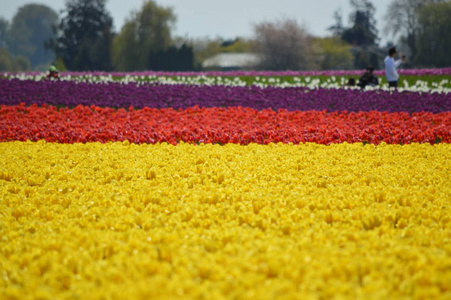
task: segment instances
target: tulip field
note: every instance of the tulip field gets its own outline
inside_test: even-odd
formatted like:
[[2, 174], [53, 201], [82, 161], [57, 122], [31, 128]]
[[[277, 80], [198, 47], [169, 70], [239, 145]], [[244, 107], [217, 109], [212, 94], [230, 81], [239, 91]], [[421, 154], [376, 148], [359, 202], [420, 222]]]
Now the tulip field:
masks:
[[46, 79], [42, 73], [0, 73], [0, 299], [451, 299], [451, 69], [427, 69], [423, 70], [402, 70], [401, 88], [391, 91], [386, 84], [366, 90], [345, 86], [346, 78], [361, 73], [356, 71], [304, 72], [110, 73], [62, 73], [59, 79]]

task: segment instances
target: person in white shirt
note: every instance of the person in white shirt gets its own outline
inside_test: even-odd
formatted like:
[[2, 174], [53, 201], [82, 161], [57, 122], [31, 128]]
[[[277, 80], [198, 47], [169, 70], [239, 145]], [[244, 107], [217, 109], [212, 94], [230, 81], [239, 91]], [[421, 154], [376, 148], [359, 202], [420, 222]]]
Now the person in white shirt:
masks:
[[404, 55], [401, 60], [396, 60], [395, 62], [394, 57], [396, 56], [397, 52], [395, 47], [391, 47], [388, 52], [388, 56], [385, 59], [385, 67], [386, 77], [389, 84], [389, 87], [397, 88], [398, 84], [399, 76], [397, 70], [397, 69], [406, 59]]

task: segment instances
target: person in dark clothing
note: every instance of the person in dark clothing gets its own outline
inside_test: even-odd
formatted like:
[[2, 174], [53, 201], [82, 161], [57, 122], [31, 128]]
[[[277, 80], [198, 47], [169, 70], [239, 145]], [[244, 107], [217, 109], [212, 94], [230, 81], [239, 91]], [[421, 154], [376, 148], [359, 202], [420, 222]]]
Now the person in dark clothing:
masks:
[[353, 78], [349, 78], [347, 85], [348, 86], [355, 86], [356, 84], [356, 80]]
[[359, 80], [359, 82], [357, 85], [361, 87], [363, 89], [367, 86], [375, 86], [379, 85], [379, 81], [377, 77], [373, 74], [374, 70], [375, 69], [371, 66], [367, 67], [366, 71], [363, 75]]

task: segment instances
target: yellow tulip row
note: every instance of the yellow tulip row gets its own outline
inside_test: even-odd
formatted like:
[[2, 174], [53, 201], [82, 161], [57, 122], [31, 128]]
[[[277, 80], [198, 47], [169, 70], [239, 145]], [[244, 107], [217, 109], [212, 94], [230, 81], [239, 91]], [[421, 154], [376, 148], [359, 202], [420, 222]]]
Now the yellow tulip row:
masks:
[[451, 299], [451, 144], [373, 145], [351, 144], [316, 145], [201, 145], [137, 145], [128, 143], [54, 144], [42, 142], [12, 142], [0, 144], [0, 299], [163, 299], [186, 298], [209, 299]]

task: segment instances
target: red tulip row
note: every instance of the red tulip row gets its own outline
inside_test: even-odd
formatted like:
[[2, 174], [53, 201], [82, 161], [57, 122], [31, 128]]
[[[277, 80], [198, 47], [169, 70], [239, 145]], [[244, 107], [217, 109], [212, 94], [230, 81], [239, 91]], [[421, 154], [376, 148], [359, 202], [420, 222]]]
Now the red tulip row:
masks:
[[370, 112], [346, 112], [267, 110], [260, 111], [249, 108], [203, 108], [195, 107], [177, 110], [144, 108], [140, 110], [103, 108], [94, 106], [78, 106], [73, 109], [50, 106], [26, 106], [22, 104], [14, 106], [0, 106], [0, 141], [25, 140], [37, 141], [43, 139], [49, 142], [69, 143], [82, 142], [104, 142], [128, 140], [135, 143], [150, 143], [167, 142], [175, 144], [181, 141], [192, 143], [215, 143], [224, 144], [228, 143], [247, 144], [252, 143], [267, 144], [272, 142], [295, 143], [311, 142], [325, 144], [346, 142], [351, 143], [360, 142], [376, 144], [383, 142], [394, 144], [451, 142], [451, 112], [435, 114], [424, 112], [410, 114], [406, 113]]

